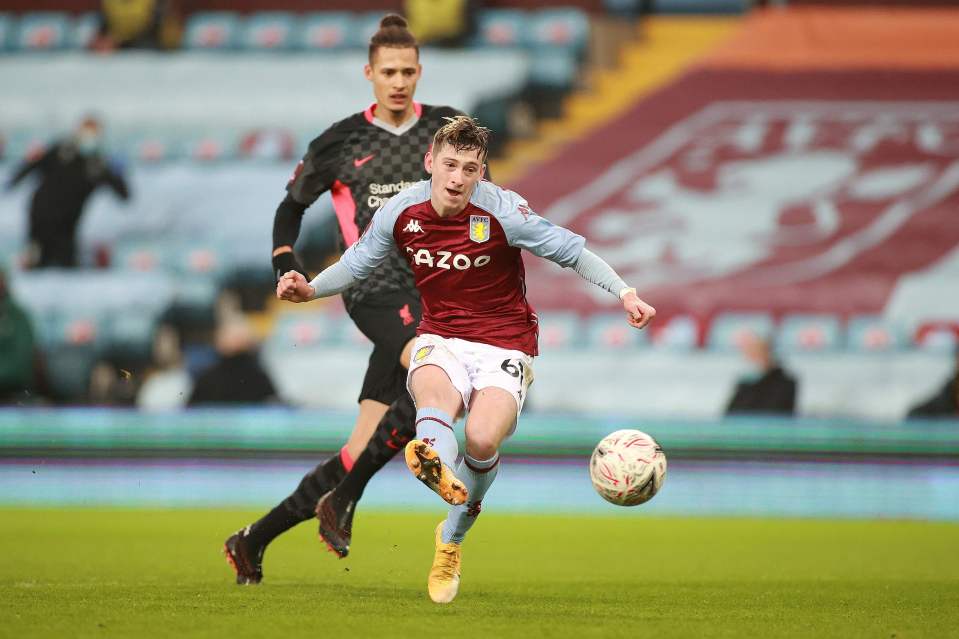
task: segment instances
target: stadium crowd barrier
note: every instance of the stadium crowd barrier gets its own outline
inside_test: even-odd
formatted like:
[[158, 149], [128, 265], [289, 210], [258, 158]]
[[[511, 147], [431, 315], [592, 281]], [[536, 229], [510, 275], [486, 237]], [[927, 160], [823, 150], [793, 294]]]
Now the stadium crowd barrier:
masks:
[[[841, 419], [795, 419], [763, 416], [714, 419], [652, 418], [628, 413], [597, 415], [552, 413], [526, 415], [513, 436], [504, 445], [505, 454], [521, 456], [578, 456], [590, 454], [598, 441], [611, 431], [622, 428], [637, 428], [653, 434], [671, 458], [741, 458], [746, 459], [851, 457], [856, 456], [947, 459], [959, 456], [959, 422], [916, 421], [907, 423]], [[8, 456], [203, 456], [318, 453], [338, 450], [349, 435], [353, 422], [353, 412], [310, 411], [279, 408], [235, 408], [231, 409], [199, 409], [159, 414], [122, 409], [0, 409], [0, 445]]]

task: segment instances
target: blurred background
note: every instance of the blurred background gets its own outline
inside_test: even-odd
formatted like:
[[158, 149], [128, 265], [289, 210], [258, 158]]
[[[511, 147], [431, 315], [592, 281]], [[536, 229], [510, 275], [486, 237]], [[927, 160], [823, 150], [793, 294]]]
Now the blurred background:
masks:
[[[362, 72], [369, 38], [385, 11], [405, 12], [424, 47], [418, 101], [462, 107], [494, 130], [491, 170], [496, 182], [522, 193], [539, 213], [582, 234], [660, 313], [644, 333], [629, 330], [614, 300], [550, 264], [528, 258], [528, 289], [542, 324], [536, 381], [502, 473], [542, 490], [492, 490], [495, 507], [614, 512], [589, 487], [585, 460], [602, 435], [624, 426], [648, 431], [666, 447], [671, 473], [660, 496], [640, 511], [653, 513], [959, 519], [959, 10], [946, 1], [575, 0], [451, 2], [459, 17], [452, 26], [428, 19], [432, 2], [277, 0], [1, 0], [0, 10], [0, 393], [0, 502], [7, 504], [270, 506], [285, 495], [317, 459], [339, 448], [350, 431], [370, 347], [335, 300], [295, 306], [274, 300], [270, 258], [273, 215], [288, 178], [311, 138], [372, 100]], [[313, 273], [335, 258], [335, 218], [327, 196], [309, 211], [296, 249]], [[371, 506], [432, 505], [394, 462], [365, 495]], [[262, 371], [261, 384], [236, 387], [229, 376], [238, 369]]]

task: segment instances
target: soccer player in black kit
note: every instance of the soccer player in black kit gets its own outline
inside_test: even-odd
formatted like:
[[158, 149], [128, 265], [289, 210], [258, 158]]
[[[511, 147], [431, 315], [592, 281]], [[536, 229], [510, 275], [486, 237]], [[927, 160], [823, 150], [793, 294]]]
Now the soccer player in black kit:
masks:
[[[375, 344], [359, 398], [359, 415], [352, 436], [340, 452], [305, 475], [296, 490], [262, 518], [227, 538], [224, 550], [240, 584], [256, 584], [262, 580], [262, 558], [267, 545], [279, 534], [317, 515], [320, 536], [339, 557], [348, 555], [354, 509], [369, 479], [415, 436], [415, 408], [406, 387], [406, 369], [421, 312], [419, 295], [407, 262], [395, 251], [364, 283], [343, 293], [344, 306], [357, 326]], [[292, 251], [305, 211], [323, 192], [330, 190], [339, 226], [339, 248], [343, 250], [355, 242], [384, 201], [410, 184], [428, 177], [423, 161], [435, 131], [460, 112], [450, 107], [423, 105], [412, 100], [421, 73], [418, 44], [401, 16], [387, 15], [369, 44], [369, 62], [364, 71], [373, 86], [376, 102], [366, 109], [332, 125], [312, 142], [287, 185], [287, 195], [276, 211], [273, 233], [273, 265], [276, 278], [293, 269], [307, 275]]]

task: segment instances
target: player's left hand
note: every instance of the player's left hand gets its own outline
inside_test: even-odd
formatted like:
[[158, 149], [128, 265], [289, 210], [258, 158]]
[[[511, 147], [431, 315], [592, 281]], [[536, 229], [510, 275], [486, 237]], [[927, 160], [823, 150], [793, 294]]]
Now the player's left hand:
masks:
[[628, 292], [623, 299], [623, 306], [627, 313], [627, 320], [630, 325], [638, 329], [644, 328], [655, 316], [656, 312], [655, 308], [645, 302], [641, 299], [633, 292]]

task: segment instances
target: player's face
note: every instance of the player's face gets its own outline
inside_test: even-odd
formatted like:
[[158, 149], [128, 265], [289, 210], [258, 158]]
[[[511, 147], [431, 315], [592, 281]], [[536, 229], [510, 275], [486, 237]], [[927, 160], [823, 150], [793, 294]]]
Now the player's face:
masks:
[[439, 149], [435, 149], [426, 156], [426, 168], [432, 175], [431, 200], [435, 209], [443, 218], [455, 215], [464, 210], [477, 183], [482, 179], [485, 169], [480, 150], [458, 150], [449, 145], [444, 145]]
[[393, 119], [405, 119], [411, 115], [413, 110], [413, 99], [421, 71], [416, 50], [412, 48], [379, 47], [375, 53], [371, 64], [366, 65], [364, 70], [367, 78], [373, 85], [374, 95], [379, 109], [388, 111]]

